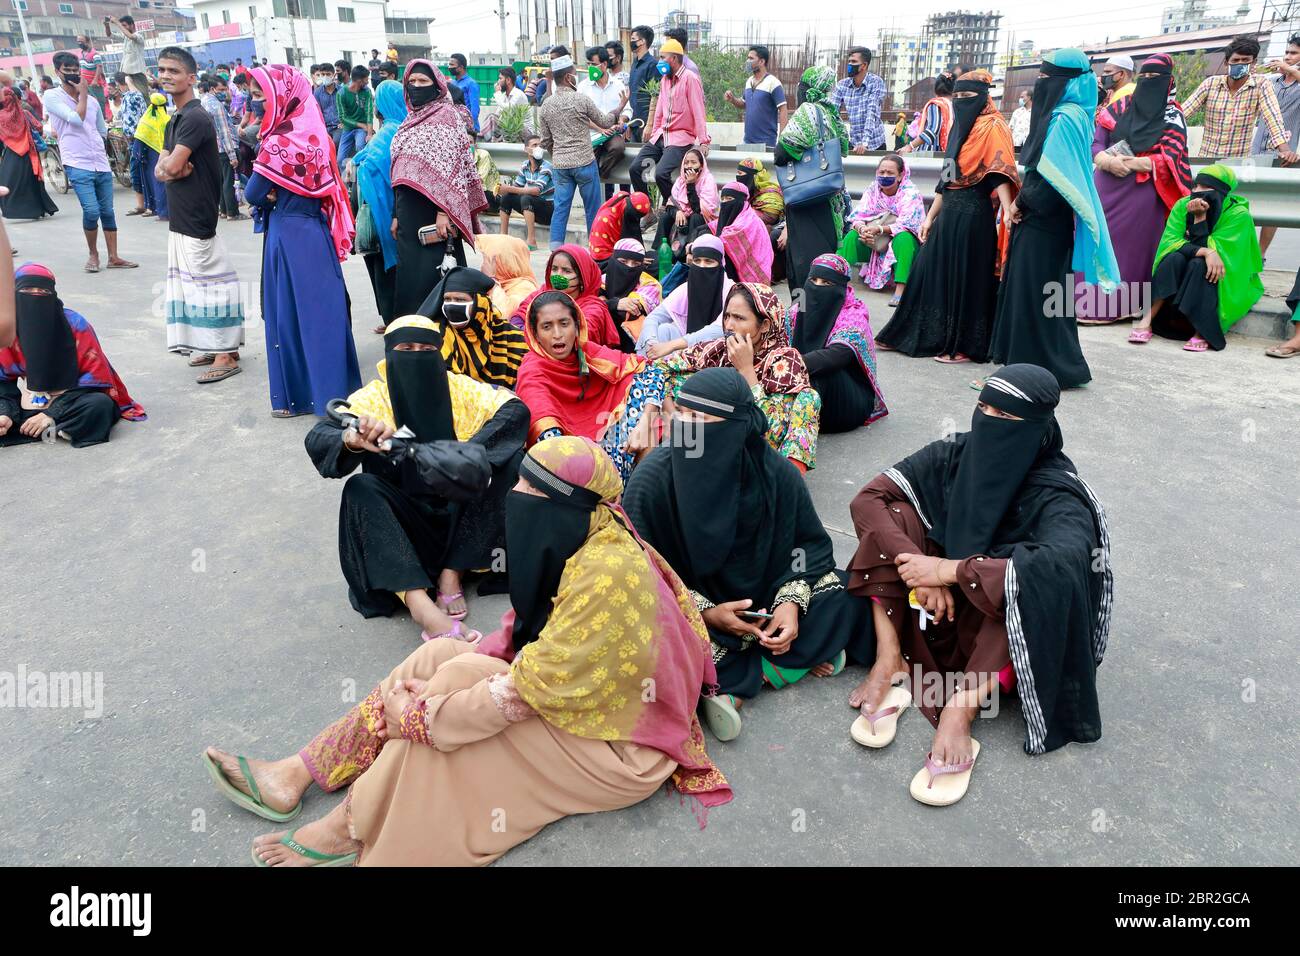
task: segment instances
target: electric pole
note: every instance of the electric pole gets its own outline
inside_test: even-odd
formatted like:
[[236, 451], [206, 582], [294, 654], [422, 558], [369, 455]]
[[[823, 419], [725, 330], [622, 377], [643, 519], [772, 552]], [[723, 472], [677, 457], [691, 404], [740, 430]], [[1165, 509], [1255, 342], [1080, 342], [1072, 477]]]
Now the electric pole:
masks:
[[500, 22], [500, 29], [501, 51], [503, 56], [509, 57], [509, 51], [507, 37], [507, 29], [506, 22], [507, 14], [505, 8], [505, 0], [498, 0], [498, 14]]

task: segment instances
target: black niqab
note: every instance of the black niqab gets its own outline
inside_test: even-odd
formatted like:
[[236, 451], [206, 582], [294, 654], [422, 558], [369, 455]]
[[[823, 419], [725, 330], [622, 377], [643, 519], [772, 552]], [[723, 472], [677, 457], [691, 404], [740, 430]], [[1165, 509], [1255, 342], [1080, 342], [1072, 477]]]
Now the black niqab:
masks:
[[[637, 287], [639, 279], [644, 270], [644, 260], [643, 255], [630, 250], [621, 250], [616, 248], [611, 257], [605, 264], [605, 284], [604, 289], [606, 298], [623, 298], [632, 293]], [[628, 265], [623, 262], [623, 258], [636, 260], [636, 265]]]
[[[965, 141], [978, 118], [983, 112], [989, 101], [989, 85], [976, 80], [959, 80], [954, 85], [952, 102], [953, 120], [945, 151], [945, 158], [953, 161], [954, 166]], [[975, 96], [965, 97], [954, 95], [961, 92], [974, 92]], [[960, 175], [959, 167], [956, 172]]]
[[27, 389], [40, 392], [60, 392], [76, 387], [81, 379], [75, 335], [66, 318], [62, 301], [57, 297], [53, 280], [45, 276], [20, 276], [16, 281], [16, 326], [17, 340], [25, 359]]
[[[1125, 140], [1136, 156], [1149, 150], [1159, 141], [1166, 127], [1165, 116], [1168, 103], [1168, 94], [1173, 78], [1167, 66], [1161, 62], [1143, 66], [1128, 106], [1119, 117], [1112, 137], [1114, 141]], [[1148, 73], [1159, 74], [1154, 76], [1143, 76]]]
[[[456, 440], [452, 405], [446, 367], [440, 351], [442, 337], [431, 329], [403, 327], [392, 330], [385, 335], [385, 375], [396, 426], [407, 426], [421, 443], [443, 440]], [[433, 350], [416, 351], [398, 350], [396, 346], [405, 342], [436, 346]]]
[[720, 206], [716, 224], [714, 230], [717, 235], [721, 235], [723, 229], [732, 224], [743, 210], [746, 204], [745, 197], [738, 191], [724, 186], [720, 193]]
[[548, 621], [567, 561], [580, 549], [590, 533], [591, 518], [600, 498], [585, 489], [574, 486], [555, 475], [529, 455], [520, 464], [520, 474], [546, 497], [511, 490], [506, 497], [506, 537], [509, 592], [515, 615], [512, 631], [512, 643], [516, 653], [537, 638]]
[[1082, 75], [1083, 70], [1079, 68], [1064, 67], [1044, 61], [1039, 69], [1044, 75], [1036, 80], [1033, 93], [1033, 108], [1031, 114], [1030, 129], [1019, 156], [1019, 162], [1028, 169], [1034, 167], [1041, 156], [1051, 116], [1062, 97], [1071, 79]]
[[[836, 270], [820, 265], [813, 265], [804, 286], [797, 319], [793, 332], [792, 345], [802, 354], [825, 348], [827, 340], [844, 305], [849, 278]], [[813, 282], [813, 278], [822, 278], [830, 281], [832, 285], [818, 285]]]
[[696, 259], [709, 259], [719, 263], [710, 267], [693, 263], [688, 266], [687, 291], [688, 306], [686, 332], [692, 333], [712, 323], [722, 311], [725, 273], [719, 254], [715, 249], [702, 247], [697, 250], [692, 249], [692, 256]]

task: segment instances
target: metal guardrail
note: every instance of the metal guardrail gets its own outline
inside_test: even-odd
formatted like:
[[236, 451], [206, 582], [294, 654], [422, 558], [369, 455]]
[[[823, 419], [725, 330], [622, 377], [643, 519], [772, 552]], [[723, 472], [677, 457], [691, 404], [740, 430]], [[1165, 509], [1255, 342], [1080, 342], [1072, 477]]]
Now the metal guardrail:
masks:
[[[1247, 160], [1228, 160], [1240, 178], [1239, 192], [1251, 203], [1251, 211], [1256, 224], [1300, 229], [1300, 168], [1293, 169], [1253, 165]], [[773, 165], [772, 154], [768, 152], [715, 149], [708, 156], [709, 167], [719, 184], [734, 180], [739, 162], [748, 157], [759, 157], [770, 169]], [[912, 180], [928, 201], [938, 185], [943, 159], [932, 153], [917, 153], [909, 155], [908, 164]], [[869, 155], [845, 157], [844, 164], [847, 188], [855, 197], [859, 197], [874, 177], [876, 166], [884, 152]], [[518, 168], [525, 160], [522, 144], [481, 143], [504, 172]], [[628, 183], [628, 173], [640, 147], [630, 143], [628, 149], [614, 173], [614, 181]], [[1208, 163], [1196, 160], [1192, 166], [1193, 176]]]

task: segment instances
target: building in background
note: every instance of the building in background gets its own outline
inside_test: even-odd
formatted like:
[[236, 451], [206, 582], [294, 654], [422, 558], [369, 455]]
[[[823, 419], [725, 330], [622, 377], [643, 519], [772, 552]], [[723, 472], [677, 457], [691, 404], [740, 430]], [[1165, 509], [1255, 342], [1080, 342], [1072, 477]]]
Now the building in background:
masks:
[[671, 10], [666, 15], [663, 22], [656, 30], [656, 36], [660, 37], [667, 29], [682, 28], [686, 30], [688, 39], [687, 45], [688, 51], [708, 43], [712, 35], [712, 22], [698, 15], [689, 13], [683, 10]]
[[76, 35], [89, 34], [97, 50], [105, 54], [110, 65], [120, 59], [121, 44], [119, 36], [115, 31], [111, 40], [107, 37], [103, 21], [104, 16], [121, 17], [129, 13], [136, 21], [137, 29], [145, 38], [151, 65], [156, 48], [176, 42], [178, 34], [183, 38], [194, 25], [194, 18], [178, 11], [176, 0], [138, 0], [111, 2], [95, 0], [0, 0], [0, 66], [21, 78], [29, 77], [31, 71], [23, 44], [21, 27], [15, 11], [15, 5], [22, 10], [38, 74], [52, 73], [51, 63], [54, 52], [76, 48]]
[[879, 35], [872, 68], [879, 71], [885, 82], [887, 93], [900, 108], [906, 106], [910, 89], [918, 84], [924, 84], [950, 65], [949, 40], [941, 36], [929, 36], [897, 29], [885, 29]]
[[[192, 4], [197, 20], [192, 41], [201, 46], [234, 40], [253, 43], [256, 57], [308, 68], [313, 63], [345, 59], [355, 64], [368, 62], [371, 48], [383, 51], [388, 45], [385, 0], [195, 0]], [[202, 56], [195, 52], [202, 66], [209, 59], [224, 61], [226, 57]]]
[[[400, 63], [405, 63], [412, 59], [432, 57], [435, 49], [431, 29], [434, 19], [429, 16], [406, 11], [389, 9], [385, 16], [385, 27], [389, 43], [397, 52]], [[444, 55], [459, 51], [447, 50]], [[381, 56], [385, 51], [381, 45]]]
[[1165, 8], [1163, 12], [1161, 33], [1166, 34], [1186, 33], [1217, 29], [1240, 23], [1248, 18], [1250, 13], [1249, 0], [1243, 0], [1234, 15], [1222, 15], [1212, 16], [1207, 14], [1208, 0], [1183, 0], [1181, 6]]
[[[942, 50], [944, 68], [960, 64], [993, 71], [996, 67], [998, 34], [1002, 15], [994, 12], [954, 11], [929, 15], [922, 28], [920, 39], [923, 51], [928, 57], [925, 67], [933, 75], [933, 64], [938, 58], [937, 54]], [[918, 73], [913, 79], [919, 80], [924, 77]]]

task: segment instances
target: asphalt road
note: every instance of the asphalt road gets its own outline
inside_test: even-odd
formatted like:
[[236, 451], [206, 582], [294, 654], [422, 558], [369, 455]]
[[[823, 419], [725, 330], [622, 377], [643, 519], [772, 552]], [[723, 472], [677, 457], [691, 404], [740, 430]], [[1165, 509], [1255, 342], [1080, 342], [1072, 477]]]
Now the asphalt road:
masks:
[[[846, 697], [862, 670], [765, 694], [746, 708], [743, 736], [710, 750], [735, 787], [736, 800], [712, 812], [705, 830], [676, 798], [660, 794], [627, 811], [564, 820], [506, 856], [503, 864], [1066, 864], [1079, 865], [1292, 863], [1296, 857], [1297, 673], [1295, 577], [1300, 545], [1295, 529], [1300, 363], [1265, 359], [1262, 342], [1234, 337], [1225, 353], [1190, 356], [1168, 341], [1131, 348], [1124, 327], [1082, 332], [1095, 382], [1064, 397], [1059, 413], [1068, 451], [1109, 511], [1117, 589], [1110, 650], [1098, 677], [1104, 717], [1103, 740], [1031, 759], [1022, 753], [1023, 724], [1016, 704], [974, 728], [984, 746], [967, 799], [941, 811], [914, 803], [906, 790], [930, 743], [927, 722], [909, 713], [890, 749], [870, 752], [851, 742]], [[39, 444], [0, 450], [6, 516], [0, 534], [0, 688], [7, 672], [87, 671], [103, 676], [102, 714], [75, 708], [0, 707], [0, 864], [248, 864], [249, 840], [271, 826], [233, 807], [214, 792], [197, 757], [206, 744], [261, 757], [289, 755], [419, 644], [418, 631], [406, 618], [364, 621], [350, 609], [336, 561], [336, 513], [341, 484], [319, 478], [301, 446], [311, 421], [270, 418], [260, 317], [249, 315], [242, 376], [200, 388], [182, 359], [165, 352], [160, 296], [166, 261], [165, 225], [121, 217], [122, 252], [142, 268], [87, 276], [75, 199], [68, 194], [54, 220], [9, 226], [20, 259], [40, 259], [55, 270], [64, 302], [86, 315], [150, 421], [118, 424], [110, 444], [84, 450]], [[808, 483], [842, 561], [852, 553], [847, 503], [873, 475], [971, 415], [973, 370], [885, 354], [880, 367], [891, 415], [869, 429], [823, 439]], [[363, 375], [369, 376], [382, 350], [363, 264], [346, 264]], [[246, 222], [221, 225], [241, 277], [257, 279], [261, 243]], [[491, 628], [506, 603], [500, 597], [472, 600], [471, 624]], [[324, 814], [338, 796], [309, 795], [304, 820]], [[883, 296], [868, 295], [877, 328], [888, 318]], [[1269, 265], [1297, 248], [1284, 233]], [[119, 217], [130, 200], [118, 189]]]

